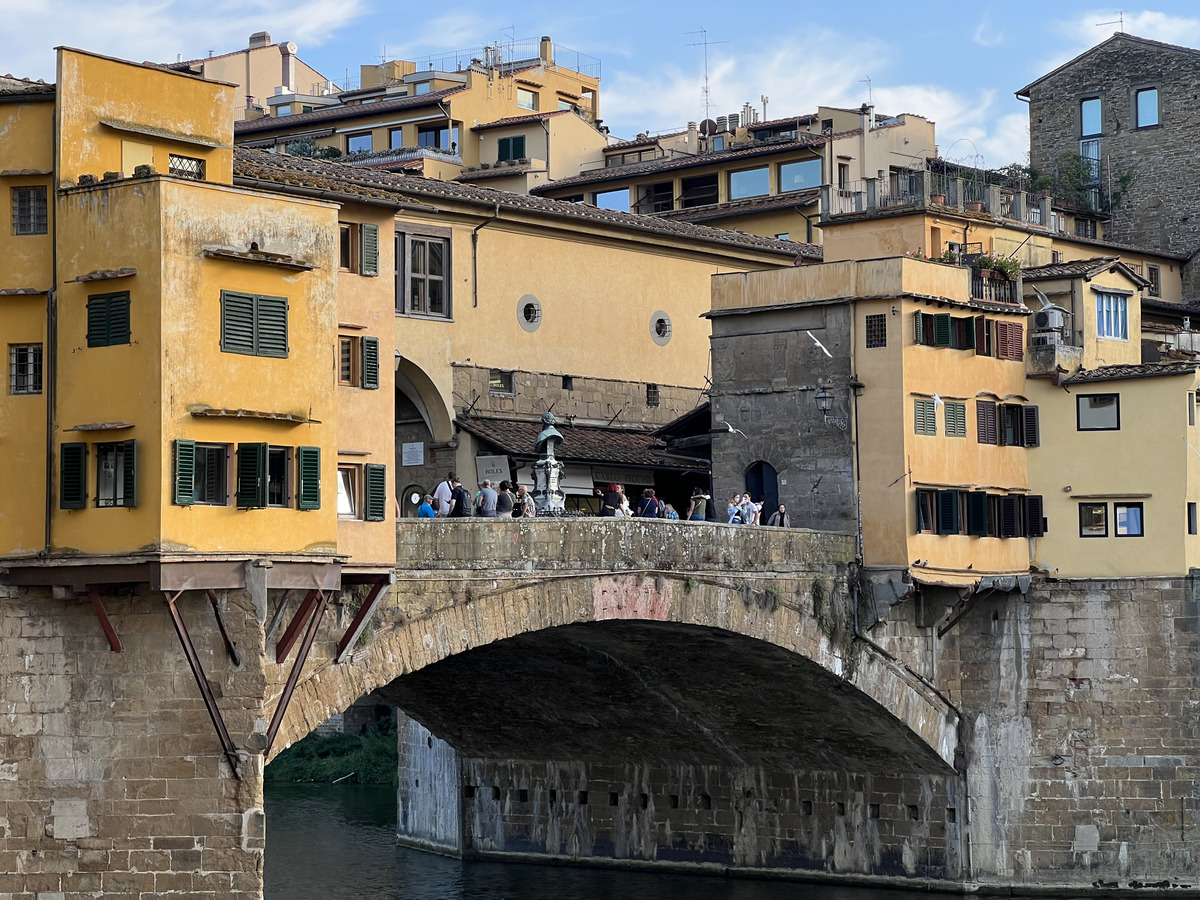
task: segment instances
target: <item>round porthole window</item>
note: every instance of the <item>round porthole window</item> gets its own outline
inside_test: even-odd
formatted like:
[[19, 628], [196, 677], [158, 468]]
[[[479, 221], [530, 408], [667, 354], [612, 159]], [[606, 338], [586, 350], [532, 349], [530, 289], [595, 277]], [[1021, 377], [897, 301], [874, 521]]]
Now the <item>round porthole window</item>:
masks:
[[517, 308], [518, 322], [525, 331], [534, 332], [540, 327], [543, 313], [542, 306], [537, 297], [531, 294], [525, 294], [518, 301]]
[[419, 506], [423, 498], [421, 494], [417, 491], [413, 491], [410, 495], [410, 501], [413, 505], [417, 505]]
[[652, 339], [660, 346], [664, 346], [670, 341], [672, 333], [672, 324], [669, 315], [664, 311], [659, 310], [654, 313], [650, 320], [650, 331]]

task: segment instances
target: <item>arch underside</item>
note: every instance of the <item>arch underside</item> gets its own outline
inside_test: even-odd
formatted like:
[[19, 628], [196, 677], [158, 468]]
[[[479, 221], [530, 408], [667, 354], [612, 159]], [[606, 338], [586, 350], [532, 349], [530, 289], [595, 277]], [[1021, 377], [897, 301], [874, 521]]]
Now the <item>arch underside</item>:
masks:
[[591, 762], [632, 758], [673, 764], [736, 765], [877, 773], [948, 774], [946, 762], [902, 721], [847, 681], [804, 656], [768, 642], [716, 628], [671, 622], [621, 620], [572, 624], [530, 632], [455, 654], [390, 682], [378, 692], [468, 757], [500, 759], [569, 759]]

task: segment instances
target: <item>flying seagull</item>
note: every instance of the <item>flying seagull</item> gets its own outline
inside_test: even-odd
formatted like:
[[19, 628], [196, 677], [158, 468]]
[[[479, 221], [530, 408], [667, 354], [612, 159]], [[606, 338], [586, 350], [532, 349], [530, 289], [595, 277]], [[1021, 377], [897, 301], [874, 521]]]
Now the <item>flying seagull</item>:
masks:
[[739, 434], [748, 439], [748, 436], [743, 432], [736, 428], [730, 423], [726, 422], [726, 427], [729, 433], [734, 433]]
[[806, 333], [820, 349], [824, 352], [827, 357], [832, 358], [833, 354], [813, 335], [811, 331], [806, 331]]

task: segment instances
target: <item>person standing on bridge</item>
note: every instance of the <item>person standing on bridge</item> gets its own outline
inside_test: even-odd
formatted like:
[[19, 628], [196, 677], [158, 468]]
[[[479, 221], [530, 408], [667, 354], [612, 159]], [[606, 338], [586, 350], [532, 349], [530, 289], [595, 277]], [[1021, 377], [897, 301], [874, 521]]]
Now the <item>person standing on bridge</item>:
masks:
[[536, 506], [531, 495], [525, 485], [522, 484], [518, 486], [514, 502], [513, 517], [530, 518], [536, 517]]
[[455, 471], [449, 471], [446, 480], [439, 484], [435, 489], [433, 496], [436, 501], [436, 514], [440, 517], [446, 517], [451, 515], [452, 505], [453, 486], [457, 479]]
[[509, 481], [505, 480], [500, 482], [496, 506], [496, 514], [498, 518], [512, 519], [514, 510], [514, 498], [511, 492], [511, 486]]
[[687, 513], [687, 519], [690, 521], [705, 521], [708, 507], [712, 499], [706, 494], [702, 488], [696, 487], [693, 492]]
[[661, 514], [661, 505], [656, 496], [653, 488], [648, 488], [643, 491], [643, 496], [639, 501], [634, 516], [642, 518], [658, 518]]
[[423, 501], [418, 508], [418, 518], [435, 518], [436, 514], [432, 506], [433, 497], [428, 493], [424, 495]]
[[497, 517], [497, 492], [492, 488], [490, 480], [484, 479], [480, 486], [480, 491], [476, 503], [476, 515], [482, 517]]
[[786, 505], [781, 503], [775, 512], [771, 514], [767, 522], [768, 527], [780, 527], [791, 528], [790, 518], [786, 510]]
[[453, 488], [452, 495], [450, 517], [470, 517], [472, 513], [472, 500], [468, 490], [463, 487], [459, 478], [455, 475], [451, 480]]

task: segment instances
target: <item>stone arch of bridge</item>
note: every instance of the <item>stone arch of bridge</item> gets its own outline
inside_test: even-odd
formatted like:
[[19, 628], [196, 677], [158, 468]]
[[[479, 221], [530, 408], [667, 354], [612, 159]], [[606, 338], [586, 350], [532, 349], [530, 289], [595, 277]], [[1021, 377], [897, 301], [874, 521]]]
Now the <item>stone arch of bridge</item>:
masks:
[[[423, 599], [431, 600], [419, 613], [385, 620], [366, 644], [338, 665], [329, 657], [312, 659], [296, 691], [274, 748], [275, 754], [363, 696], [379, 690], [436, 733], [456, 732], [459, 745], [472, 742], [470, 727], [453, 720], [455, 710], [510, 705], [549, 682], [562, 682], [563, 688], [526, 698], [521, 715], [531, 734], [552, 727], [530, 716], [530, 709], [567, 706], [586, 719], [604, 716], [605, 710], [587, 708], [586, 688], [596, 671], [614, 679], [596, 696], [625, 696], [629, 703], [645, 702], [647, 715], [692, 717], [699, 745], [728, 742], [736, 731], [779, 728], [794, 744], [827, 743], [827, 751], [867, 757], [867, 766], [888, 757], [929, 773], [952, 773], [957, 745], [958, 713], [948, 701], [913, 672], [866, 641], [834, 643], [813, 613], [812, 587], [821, 579], [805, 575], [774, 575], [764, 579], [608, 572], [513, 580], [430, 573], [397, 582], [392, 604], [411, 609]], [[693, 694], [697, 684], [714, 675], [724, 686], [719, 697]], [[705, 721], [705, 705], [730, 711], [727, 721]], [[731, 744], [730, 753], [744, 761], [763, 749]], [[846, 591], [845, 578], [825, 581], [823, 591]], [[505, 701], [492, 692], [502, 674], [508, 689]], [[668, 671], [662, 684], [647, 684]]]

